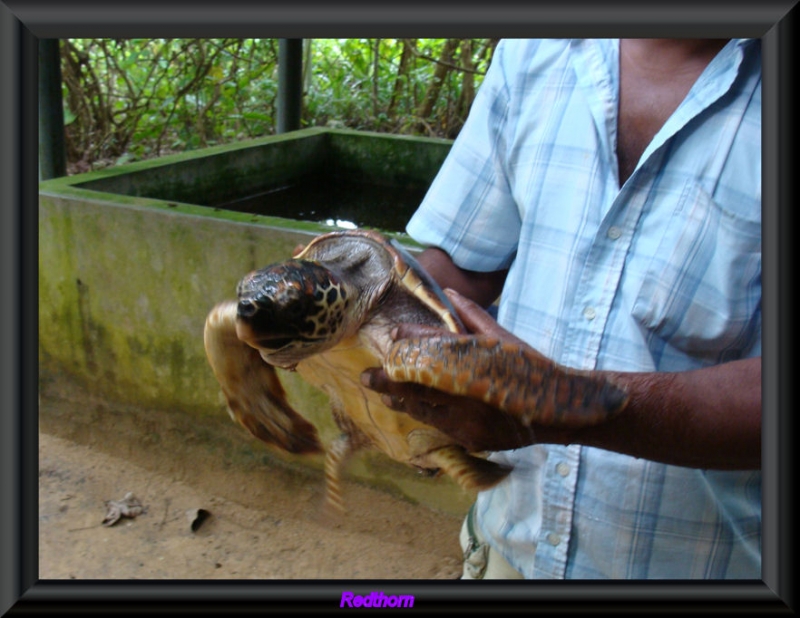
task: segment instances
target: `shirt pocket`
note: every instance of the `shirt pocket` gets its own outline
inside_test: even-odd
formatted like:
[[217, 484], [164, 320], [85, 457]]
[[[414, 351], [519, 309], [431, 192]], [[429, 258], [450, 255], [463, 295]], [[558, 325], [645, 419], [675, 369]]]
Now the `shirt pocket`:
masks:
[[641, 327], [657, 366], [661, 366], [662, 357], [671, 348], [698, 359], [706, 365], [744, 357], [760, 340], [761, 266], [761, 237], [760, 204], [751, 204], [753, 212], [734, 212], [721, 206], [700, 186], [691, 181], [683, 192], [675, 210], [664, 227], [657, 250], [644, 274], [641, 286], [632, 306], [632, 315]]

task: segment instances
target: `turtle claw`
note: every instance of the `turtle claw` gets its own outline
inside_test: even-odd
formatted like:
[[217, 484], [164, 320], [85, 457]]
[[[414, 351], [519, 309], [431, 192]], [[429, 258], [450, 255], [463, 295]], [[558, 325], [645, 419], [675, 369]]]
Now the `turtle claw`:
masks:
[[478, 400], [518, 418], [528, 426], [535, 424], [568, 428], [577, 428], [597, 424], [622, 411], [628, 403], [628, 393], [615, 383], [593, 372], [574, 370], [559, 366], [527, 346], [482, 336], [445, 336], [439, 337], [401, 339], [393, 343], [385, 359], [384, 370], [393, 381], [414, 382], [448, 393]]

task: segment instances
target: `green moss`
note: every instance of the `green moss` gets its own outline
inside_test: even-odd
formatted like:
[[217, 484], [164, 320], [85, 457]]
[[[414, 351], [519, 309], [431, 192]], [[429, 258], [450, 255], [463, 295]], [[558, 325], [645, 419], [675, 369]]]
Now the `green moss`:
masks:
[[326, 167], [330, 173], [352, 179], [387, 186], [429, 186], [452, 146], [452, 142], [448, 140], [406, 136], [392, 136], [384, 134], [338, 130], [330, 132], [327, 154]]

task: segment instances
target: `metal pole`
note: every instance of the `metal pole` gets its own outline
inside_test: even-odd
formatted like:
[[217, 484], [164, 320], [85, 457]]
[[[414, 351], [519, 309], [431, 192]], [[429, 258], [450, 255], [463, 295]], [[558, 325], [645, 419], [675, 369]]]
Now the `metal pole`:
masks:
[[58, 39], [39, 39], [39, 79], [38, 83], [39, 99], [39, 180], [45, 180], [66, 175], [66, 164], [61, 76]]
[[300, 129], [302, 98], [302, 39], [279, 39], [278, 76], [277, 125], [276, 130], [278, 134]]

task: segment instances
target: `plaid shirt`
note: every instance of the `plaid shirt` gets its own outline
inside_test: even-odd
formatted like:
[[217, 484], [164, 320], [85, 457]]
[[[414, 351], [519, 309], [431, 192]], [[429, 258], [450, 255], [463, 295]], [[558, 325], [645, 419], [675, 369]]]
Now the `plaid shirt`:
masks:
[[[761, 54], [758, 40], [733, 40], [715, 57], [645, 151], [632, 175], [620, 189], [616, 153], [619, 44], [604, 40], [501, 41], [466, 124], [407, 232], [419, 242], [444, 248], [462, 269], [490, 271], [511, 267], [499, 307], [499, 322], [555, 361], [575, 368], [632, 371], [682, 371], [761, 354]], [[589, 447], [540, 445], [491, 455], [515, 467], [510, 477], [496, 488], [479, 494], [475, 512], [483, 535], [527, 578], [760, 578], [761, 527], [760, 472], [723, 472], [669, 466]]]

